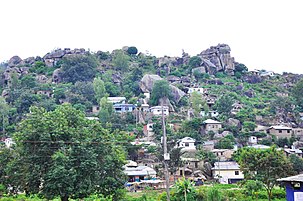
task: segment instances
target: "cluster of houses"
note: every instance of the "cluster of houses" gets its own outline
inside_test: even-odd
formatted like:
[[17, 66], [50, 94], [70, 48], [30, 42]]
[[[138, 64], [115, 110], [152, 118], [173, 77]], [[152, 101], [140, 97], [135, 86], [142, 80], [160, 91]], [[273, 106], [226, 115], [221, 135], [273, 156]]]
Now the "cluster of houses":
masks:
[[[215, 139], [213, 140], [203, 142], [200, 146], [204, 149], [213, 153], [217, 158], [217, 162], [215, 162], [211, 170], [212, 179], [216, 179], [221, 183], [235, 183], [244, 179], [244, 175], [239, 166], [235, 161], [232, 161], [232, 154], [238, 149], [236, 144], [233, 149], [215, 149], [215, 145], [219, 138], [225, 137], [221, 133], [222, 127], [222, 123], [216, 120], [208, 119], [203, 122], [203, 131], [206, 133], [211, 131], [215, 133]], [[196, 158], [195, 155], [199, 142], [190, 137], [185, 137], [175, 142], [175, 148], [181, 148], [181, 152], [189, 153], [185, 156], [180, 158], [184, 163], [183, 167], [177, 168], [176, 172], [171, 175], [171, 180], [180, 177], [184, 177], [196, 180], [203, 179], [201, 180], [210, 179], [202, 171], [204, 162]], [[263, 132], [269, 134], [269, 136], [275, 136], [278, 138], [289, 138], [294, 135], [299, 136], [303, 131], [300, 131], [296, 128], [278, 125], [279, 126], [272, 126], [263, 128]], [[137, 140], [136, 144], [144, 143], [148, 144], [154, 139], [153, 124], [149, 123], [144, 126], [144, 138]], [[152, 168], [161, 163], [158, 161], [154, 161], [150, 154], [146, 154], [143, 150], [141, 157], [141, 165]], [[247, 146], [259, 149], [267, 149], [271, 147], [257, 143], [260, 140], [255, 136], [250, 136], [247, 142]], [[302, 158], [303, 154], [301, 150], [293, 146], [290, 148], [287, 147], [283, 148], [284, 154], [287, 156], [294, 154]], [[175, 128], [175, 124], [170, 124], [170, 128]], [[148, 177], [147, 173], [142, 179]], [[148, 156], [145, 161], [143, 159]]]

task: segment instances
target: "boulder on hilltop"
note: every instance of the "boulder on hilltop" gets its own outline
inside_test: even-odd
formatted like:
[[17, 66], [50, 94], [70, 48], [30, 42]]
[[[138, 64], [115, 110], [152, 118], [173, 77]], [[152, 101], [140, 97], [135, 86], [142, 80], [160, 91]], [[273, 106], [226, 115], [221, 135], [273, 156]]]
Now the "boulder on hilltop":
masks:
[[[140, 89], [144, 92], [152, 92], [152, 88], [153, 88], [155, 82], [159, 80], [164, 80], [160, 76], [151, 74], [147, 74], [145, 75], [144, 75], [140, 82]], [[174, 100], [175, 102], [179, 102], [182, 97], [186, 95], [185, 94], [183, 91], [176, 87], [170, 84], [170, 86]]]

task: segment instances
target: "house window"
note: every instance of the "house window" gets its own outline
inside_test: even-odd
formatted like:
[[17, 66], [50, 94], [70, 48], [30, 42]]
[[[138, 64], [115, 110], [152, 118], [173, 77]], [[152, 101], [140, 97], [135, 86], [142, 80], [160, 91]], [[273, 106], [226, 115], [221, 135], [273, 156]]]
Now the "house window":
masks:
[[235, 175], [239, 175], [239, 171], [235, 171]]
[[101, 108], [97, 107], [96, 106], [96, 110], [99, 110]]
[[185, 142], [185, 147], [189, 147], [189, 143], [187, 142]]
[[282, 133], [282, 130], [279, 130], [279, 133]]
[[183, 171], [181, 169], [180, 171], [180, 175], [183, 175]]
[[290, 130], [287, 130], [287, 133], [290, 133]]
[[195, 168], [198, 168], [198, 162], [195, 162]]

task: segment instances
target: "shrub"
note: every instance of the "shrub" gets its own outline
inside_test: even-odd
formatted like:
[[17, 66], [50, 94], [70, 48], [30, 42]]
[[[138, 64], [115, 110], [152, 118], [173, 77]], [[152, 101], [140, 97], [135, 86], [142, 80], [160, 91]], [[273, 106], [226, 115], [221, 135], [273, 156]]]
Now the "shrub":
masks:
[[131, 55], [134, 55], [138, 53], [138, 49], [136, 47], [132, 46], [127, 49], [127, 53]]

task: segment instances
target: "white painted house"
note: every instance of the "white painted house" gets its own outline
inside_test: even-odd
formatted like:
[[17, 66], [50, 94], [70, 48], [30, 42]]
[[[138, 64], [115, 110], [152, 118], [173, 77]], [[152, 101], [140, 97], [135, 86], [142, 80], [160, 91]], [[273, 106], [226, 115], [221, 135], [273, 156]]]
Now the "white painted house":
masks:
[[250, 136], [248, 140], [248, 143], [251, 144], [257, 144], [258, 140], [256, 136]]
[[215, 162], [213, 169], [212, 167], [212, 172], [214, 176], [214, 178], [217, 178], [221, 184], [228, 184], [235, 183], [244, 179], [244, 175], [242, 171], [240, 171], [240, 168], [238, 164], [234, 161], [227, 161], [223, 162]]
[[182, 151], [192, 151], [196, 150], [196, 148], [195, 144], [196, 140], [190, 137], [185, 137], [177, 141], [177, 143], [175, 147], [178, 148], [182, 148]]
[[6, 147], [9, 148], [14, 144], [16, 143], [14, 143], [12, 138], [6, 138], [4, 141]]
[[[152, 108], [151, 106], [150, 111], [153, 115], [160, 116], [162, 115], [162, 106], [155, 106], [153, 107]], [[163, 110], [164, 116], [169, 116], [169, 108], [167, 106], [163, 106]]]
[[213, 118], [214, 117], [218, 117], [219, 115], [220, 114], [216, 111], [212, 110], [207, 113], [205, 111], [201, 111], [200, 114], [202, 117], [208, 116]]
[[188, 94], [190, 94], [194, 92], [197, 92], [201, 94], [207, 93], [207, 89], [201, 88], [189, 88], [188, 90]]

